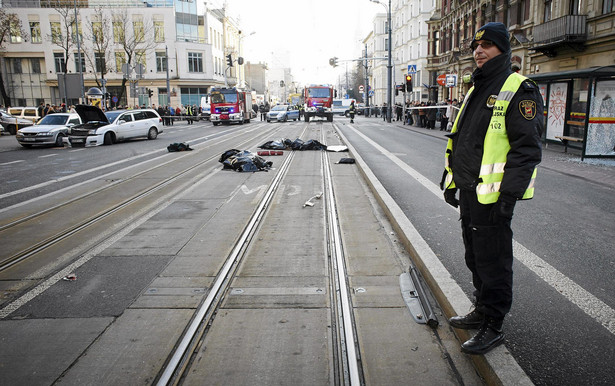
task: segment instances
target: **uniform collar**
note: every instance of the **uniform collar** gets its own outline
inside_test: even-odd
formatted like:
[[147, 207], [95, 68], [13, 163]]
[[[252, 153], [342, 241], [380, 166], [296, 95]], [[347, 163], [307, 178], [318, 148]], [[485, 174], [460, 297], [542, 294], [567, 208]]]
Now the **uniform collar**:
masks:
[[476, 87], [477, 86], [488, 81], [490, 81], [504, 74], [510, 74], [511, 70], [511, 57], [510, 53], [503, 53], [486, 62], [481, 68], [477, 68], [472, 75], [472, 79]]

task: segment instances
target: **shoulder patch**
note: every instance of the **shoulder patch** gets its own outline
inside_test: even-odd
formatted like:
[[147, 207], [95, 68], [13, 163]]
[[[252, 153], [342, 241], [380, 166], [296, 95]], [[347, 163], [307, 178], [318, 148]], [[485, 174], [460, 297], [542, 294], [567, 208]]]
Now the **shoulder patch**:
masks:
[[532, 120], [535, 116], [537, 111], [536, 102], [532, 100], [523, 100], [519, 102], [519, 109], [522, 116], [527, 120]]
[[489, 108], [493, 108], [497, 100], [497, 96], [499, 95], [490, 95], [487, 100], [486, 102], [486, 106]]

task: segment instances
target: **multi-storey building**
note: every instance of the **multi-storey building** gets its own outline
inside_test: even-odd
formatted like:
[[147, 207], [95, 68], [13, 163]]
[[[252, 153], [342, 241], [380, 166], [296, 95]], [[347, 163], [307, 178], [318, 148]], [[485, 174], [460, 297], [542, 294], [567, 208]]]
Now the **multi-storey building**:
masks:
[[[417, 71], [413, 75], [414, 84], [413, 91], [406, 95], [407, 100], [414, 101], [428, 99], [427, 89], [423, 86], [428, 83], [428, 74], [426, 70], [428, 49], [427, 41], [428, 29], [426, 22], [432, 15], [435, 5], [435, 1], [404, 0], [392, 0], [391, 5], [392, 53], [392, 83], [399, 86], [404, 83], [405, 76], [408, 72], [409, 66]], [[388, 58], [388, 29], [386, 13], [379, 13], [373, 19], [373, 29], [363, 43], [367, 44], [368, 56], [379, 58]], [[370, 104], [381, 105], [387, 101], [387, 59], [371, 60], [372, 70], [370, 80], [370, 86], [374, 93]], [[392, 99], [397, 103], [403, 102], [403, 93], [398, 93]]]
[[[70, 105], [85, 100], [84, 95], [90, 87], [98, 87], [109, 93], [109, 107], [160, 104], [182, 105], [199, 104], [201, 96], [207, 94], [212, 87], [226, 85], [233, 86], [241, 82], [243, 74], [237, 59], [241, 54], [241, 32], [236, 22], [222, 9], [197, 9], [197, 3], [177, 0], [150, 0], [142, 1], [120, 0], [3, 0], [4, 12], [17, 14], [26, 36], [14, 31], [2, 57], [1, 70], [12, 105], [37, 105], [41, 102], [59, 104], [67, 97]], [[72, 87], [73, 80], [82, 78], [84, 86], [79, 90]], [[233, 55], [233, 64], [229, 70], [226, 61], [226, 55]], [[75, 28], [75, 14], [78, 22]]]

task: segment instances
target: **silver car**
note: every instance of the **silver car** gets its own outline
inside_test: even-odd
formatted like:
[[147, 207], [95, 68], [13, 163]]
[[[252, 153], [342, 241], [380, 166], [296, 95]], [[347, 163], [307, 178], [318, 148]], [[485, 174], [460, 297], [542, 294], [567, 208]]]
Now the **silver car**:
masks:
[[16, 133], [18, 129], [23, 127], [32, 126], [34, 123], [30, 120], [13, 116], [4, 111], [0, 111], [1, 116], [0, 120], [3, 130], [13, 135]]
[[67, 135], [69, 127], [82, 123], [79, 115], [75, 113], [53, 113], [45, 116], [35, 125], [24, 128], [17, 131], [16, 138], [20, 145], [26, 147], [30, 147], [34, 145], [47, 145], [64, 146], [63, 140]]

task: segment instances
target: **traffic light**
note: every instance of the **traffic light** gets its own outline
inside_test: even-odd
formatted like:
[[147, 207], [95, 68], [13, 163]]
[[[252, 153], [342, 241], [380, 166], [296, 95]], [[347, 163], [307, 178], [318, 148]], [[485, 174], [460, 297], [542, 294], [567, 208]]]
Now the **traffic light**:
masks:
[[329, 59], [329, 63], [332, 67], [336, 67], [338, 65], [337, 60], [338, 62], [338, 58], [337, 57], [333, 57]]
[[408, 74], [407, 74], [405, 80], [406, 78], [406, 90], [407, 92], [411, 92], [413, 91], [412, 80], [412, 75]]
[[232, 55], [230, 54], [226, 56], [227, 60], [227, 64], [232, 67], [233, 66], [233, 62]]
[[146, 91], [149, 98], [151, 98], [153, 95], [153, 90], [148, 88], [147, 87]]

